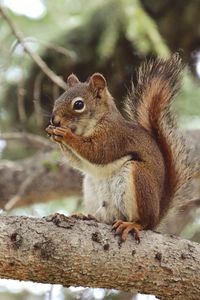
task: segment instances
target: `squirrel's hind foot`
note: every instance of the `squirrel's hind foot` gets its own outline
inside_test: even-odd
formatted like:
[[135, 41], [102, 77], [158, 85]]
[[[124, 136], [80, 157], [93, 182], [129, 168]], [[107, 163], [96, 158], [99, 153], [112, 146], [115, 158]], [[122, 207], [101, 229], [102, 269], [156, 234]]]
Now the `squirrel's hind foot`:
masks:
[[143, 228], [144, 227], [140, 224], [136, 222], [128, 222], [120, 220], [116, 220], [113, 225], [112, 228], [112, 230], [115, 230], [116, 234], [120, 235], [123, 242], [127, 239], [129, 233], [135, 234], [134, 235], [135, 240], [139, 243], [140, 241], [139, 230], [140, 232]]

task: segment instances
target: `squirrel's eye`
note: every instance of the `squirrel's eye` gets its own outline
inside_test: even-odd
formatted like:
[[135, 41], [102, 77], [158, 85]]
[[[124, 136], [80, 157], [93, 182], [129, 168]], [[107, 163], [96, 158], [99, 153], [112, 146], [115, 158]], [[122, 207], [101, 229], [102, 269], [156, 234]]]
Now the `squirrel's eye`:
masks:
[[84, 102], [82, 101], [84, 100], [78, 99], [73, 103], [73, 108], [75, 111], [82, 112], [84, 110], [85, 106]]

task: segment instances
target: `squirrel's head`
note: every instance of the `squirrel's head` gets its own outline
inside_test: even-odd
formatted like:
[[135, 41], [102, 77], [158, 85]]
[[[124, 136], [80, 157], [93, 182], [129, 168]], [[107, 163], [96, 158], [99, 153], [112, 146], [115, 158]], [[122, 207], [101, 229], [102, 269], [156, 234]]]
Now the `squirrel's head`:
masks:
[[108, 90], [106, 80], [102, 74], [98, 73], [94, 73], [87, 82], [80, 82], [78, 78], [72, 73], [67, 79], [67, 84], [68, 88], [55, 102], [51, 121], [52, 125], [71, 128], [71, 130], [77, 134], [84, 135], [88, 135], [101, 118], [108, 112], [109, 112], [114, 103], [113, 99]]

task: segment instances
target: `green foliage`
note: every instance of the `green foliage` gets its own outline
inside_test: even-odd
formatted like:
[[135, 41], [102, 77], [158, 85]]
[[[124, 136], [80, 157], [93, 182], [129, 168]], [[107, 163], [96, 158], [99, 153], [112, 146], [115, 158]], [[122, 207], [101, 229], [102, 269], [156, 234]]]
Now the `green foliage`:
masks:
[[[55, 72], [65, 78], [70, 72], [76, 72], [82, 81], [95, 71], [103, 72], [108, 79], [109, 86], [120, 107], [122, 100], [126, 93], [126, 87], [130, 88], [130, 80], [135, 78], [134, 70], [146, 56], [169, 56], [169, 51], [154, 21], [146, 12], [141, 5], [139, 0], [131, 0], [87, 1], [87, 6], [83, 0], [71, 1], [67, 0], [51, 1], [44, 1], [46, 8], [46, 13], [42, 18], [35, 20], [9, 12], [11, 19], [22, 32], [29, 47], [43, 57], [50, 68]], [[38, 124], [34, 106], [35, 97], [34, 92], [37, 79], [41, 72], [31, 59], [16, 42], [16, 38], [12, 35], [6, 22], [0, 19], [1, 24], [0, 31], [0, 41], [2, 46], [0, 60], [0, 79], [3, 83], [0, 88], [0, 125], [4, 131], [7, 128], [18, 130], [26, 130], [36, 133], [44, 132], [42, 128], [47, 124], [52, 107], [54, 98], [61, 93], [52, 83], [46, 76], [42, 76], [38, 99], [42, 108], [43, 127]], [[184, 115], [192, 116], [200, 112], [198, 101], [199, 90], [193, 88], [193, 80], [189, 75], [184, 81], [184, 88], [177, 108]], [[25, 112], [25, 120], [21, 119], [19, 110], [21, 105]], [[20, 91], [25, 96], [19, 97]], [[15, 69], [15, 75], [11, 75]]]
[[126, 31], [128, 37], [133, 43], [137, 45], [139, 51], [144, 54], [149, 54], [147, 53], [152, 52], [153, 54], [165, 57], [169, 55], [169, 50], [160, 34], [156, 25], [152, 18], [150, 18], [141, 6], [138, 0], [131, 1], [133, 0], [127, 0], [123, 3], [126, 3], [125, 9]]
[[18, 208], [14, 209], [7, 214], [9, 215], [31, 216], [40, 217], [47, 216], [56, 212], [61, 213], [67, 215], [74, 213], [74, 211], [81, 211], [82, 206], [78, 207], [79, 201], [80, 200], [76, 197], [69, 197], [66, 199], [67, 198], [60, 199], [56, 199], [53, 201], [48, 202], [48, 204], [44, 203], [36, 204], [32, 204], [34, 205], [24, 208]]
[[10, 141], [6, 143], [6, 146], [0, 154], [0, 158], [3, 159], [9, 159], [14, 161], [17, 160], [23, 159], [27, 157], [31, 157], [36, 151], [35, 149], [30, 147], [30, 146], [24, 144], [19, 141]]
[[[116, 50], [117, 42], [122, 34], [142, 53], [146, 53], [150, 50], [154, 50], [154, 43], [147, 30], [145, 35], [145, 27], [150, 33], [154, 26], [149, 27], [149, 24], [153, 24], [141, 8], [138, 1], [131, 2], [126, 0], [92, 1], [88, 1], [86, 6], [84, 0], [68, 1], [60, 0], [58, 1], [46, 1], [46, 14], [40, 19], [32, 19], [9, 12], [10, 17], [26, 38], [25, 41], [33, 50], [40, 54], [50, 55], [46, 59], [51, 68], [56, 72], [62, 67], [58, 67], [59, 61], [63, 66], [63, 58], [67, 59], [67, 57], [61, 57], [56, 49], [56, 45], [62, 45], [65, 49], [70, 47], [69, 38], [66, 39], [68, 33], [75, 34], [75, 28], [80, 32], [78, 49], [80, 48], [78, 59], [81, 62], [88, 53], [88, 63], [94, 63], [89, 61], [92, 57], [92, 53], [88, 52], [87, 47], [89, 40], [94, 40], [93, 50], [96, 51], [99, 60], [106, 63]], [[5, 22], [1, 18], [0, 41], [2, 46], [0, 60], [1, 69], [0, 75], [4, 83], [1, 92], [0, 100], [9, 115], [7, 125], [12, 120], [16, 123], [16, 113], [18, 109], [18, 89], [17, 85], [29, 78], [32, 72], [32, 60], [23, 50], [18, 44], [15, 37], [10, 33], [10, 29]], [[54, 52], [54, 56], [62, 58], [60, 59], [52, 60], [52, 51], [49, 51], [49, 42], [55, 46]], [[8, 89], [13, 92], [6, 94], [6, 98], [12, 98], [9, 101], [4, 99], [5, 95], [4, 92]], [[31, 118], [28, 127], [33, 128], [34, 118]], [[14, 78], [9, 75], [16, 68]], [[29, 111], [33, 105], [30, 101], [34, 99], [29, 99]], [[163, 48], [165, 44], [160, 40]], [[77, 49], [70, 48], [77, 53]], [[146, 26], [147, 20], [150, 23]], [[27, 107], [28, 103], [23, 104]], [[2, 121], [6, 122], [5, 117]], [[96, 35], [96, 44], [94, 39]], [[154, 36], [156, 30], [154, 28]]]
[[200, 103], [199, 99], [200, 91], [200, 87], [197, 81], [192, 77], [191, 73], [187, 70], [186, 70], [183, 77], [182, 86], [180, 93], [179, 92], [178, 98], [176, 102], [176, 107], [181, 117], [181, 123], [183, 127], [198, 128], [196, 127], [200, 128]]

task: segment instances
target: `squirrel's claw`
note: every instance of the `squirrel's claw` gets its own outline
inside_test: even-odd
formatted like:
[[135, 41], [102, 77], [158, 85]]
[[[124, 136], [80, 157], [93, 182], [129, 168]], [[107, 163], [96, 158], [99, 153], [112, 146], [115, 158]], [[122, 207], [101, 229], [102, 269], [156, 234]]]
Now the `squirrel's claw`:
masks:
[[50, 125], [44, 130], [47, 132], [47, 136], [49, 137], [51, 141], [55, 142], [59, 142], [61, 141], [56, 138], [58, 137], [54, 135], [54, 132], [55, 126]]
[[48, 136], [51, 136], [53, 133], [53, 129], [54, 131], [55, 127], [51, 125], [50, 125], [44, 130], [47, 132]]
[[129, 233], [133, 233], [136, 241], [139, 243], [140, 242], [139, 231], [143, 229], [142, 225], [138, 223], [134, 222], [127, 222], [120, 220], [116, 220], [118, 221], [115, 221], [112, 227], [112, 230], [115, 230], [116, 234], [117, 234], [121, 236], [121, 240], [124, 241], [127, 239]]
[[58, 127], [57, 127], [53, 130], [53, 134], [57, 136], [63, 137], [63, 139], [70, 130], [66, 128]]

